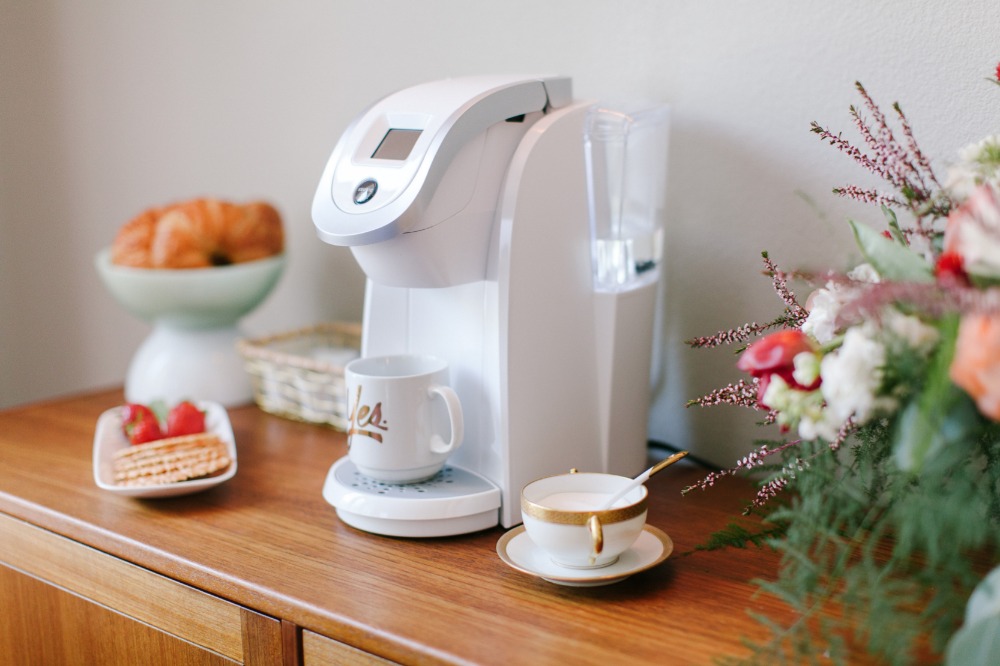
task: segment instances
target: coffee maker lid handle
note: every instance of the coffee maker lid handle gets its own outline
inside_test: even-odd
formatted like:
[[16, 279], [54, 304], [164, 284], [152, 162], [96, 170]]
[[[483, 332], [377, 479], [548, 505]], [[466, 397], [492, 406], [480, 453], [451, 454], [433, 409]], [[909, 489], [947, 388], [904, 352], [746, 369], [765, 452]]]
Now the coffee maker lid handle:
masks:
[[313, 200], [312, 215], [319, 237], [328, 243], [344, 246], [364, 245], [388, 240], [409, 230], [433, 196], [442, 176], [459, 150], [471, 139], [495, 124], [525, 114], [564, 106], [572, 101], [571, 80], [567, 77], [523, 77], [484, 76], [457, 78], [423, 84], [394, 93], [376, 102], [355, 119], [340, 138], [327, 164]]

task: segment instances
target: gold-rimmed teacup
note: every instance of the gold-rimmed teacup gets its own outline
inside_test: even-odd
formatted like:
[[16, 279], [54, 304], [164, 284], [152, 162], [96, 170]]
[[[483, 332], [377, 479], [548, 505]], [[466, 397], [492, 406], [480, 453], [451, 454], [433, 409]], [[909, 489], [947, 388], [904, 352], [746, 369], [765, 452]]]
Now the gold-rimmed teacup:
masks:
[[524, 526], [533, 543], [547, 553], [554, 562], [561, 566], [580, 569], [598, 568], [611, 565], [635, 542], [645, 526], [647, 511], [647, 489], [643, 486], [637, 487], [609, 509], [601, 510], [597, 509], [615, 493], [631, 482], [631, 478], [610, 474], [572, 472], [533, 481], [524, 487], [521, 494], [521, 510]]

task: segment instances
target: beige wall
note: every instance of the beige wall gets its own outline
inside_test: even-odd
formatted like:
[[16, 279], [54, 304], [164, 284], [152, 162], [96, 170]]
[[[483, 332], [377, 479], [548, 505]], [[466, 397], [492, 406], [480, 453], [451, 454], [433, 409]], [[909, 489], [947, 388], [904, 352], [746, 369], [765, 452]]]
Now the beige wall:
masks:
[[652, 433], [725, 463], [750, 445], [754, 416], [734, 410], [685, 410], [683, 402], [737, 376], [727, 352], [691, 352], [682, 340], [754, 319], [765, 320], [781, 311], [765, 279], [759, 277], [759, 251], [767, 249], [783, 266], [844, 265], [851, 247], [844, 219], [849, 216], [878, 222], [878, 212], [835, 200], [829, 188], [865, 179], [848, 160], [820, 144], [808, 130], [811, 119], [850, 131], [847, 106], [857, 102], [852, 83], [859, 78], [883, 105], [901, 101], [927, 150], [943, 164], [962, 144], [998, 130], [998, 91], [983, 81], [999, 59], [1000, 5], [993, 0], [943, 3], [922, 0], [816, 2], [584, 0], [310, 2], [105, 0], [97, 2], [0, 0], [0, 407], [122, 381], [130, 356], [149, 329], [113, 303], [96, 278], [92, 257], [128, 218], [148, 206], [202, 193], [235, 198], [265, 197], [279, 204], [287, 220], [290, 266], [272, 298], [245, 323], [252, 334], [282, 330], [322, 320], [360, 316], [363, 280], [348, 252], [318, 242], [308, 214], [312, 193], [327, 155], [350, 118], [373, 99], [407, 85], [452, 75], [503, 72], [552, 72], [573, 75], [578, 98], [648, 98], [673, 105], [667, 282]]

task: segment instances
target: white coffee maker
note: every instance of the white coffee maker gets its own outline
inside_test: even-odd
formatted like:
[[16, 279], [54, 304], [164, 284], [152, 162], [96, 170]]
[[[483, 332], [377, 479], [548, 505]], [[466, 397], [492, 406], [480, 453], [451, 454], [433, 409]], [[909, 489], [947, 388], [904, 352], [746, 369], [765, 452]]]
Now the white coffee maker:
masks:
[[434, 480], [410, 485], [383, 484], [363, 477], [346, 456], [331, 467], [323, 493], [345, 523], [373, 533], [410, 537], [443, 536], [520, 523], [519, 493], [530, 480], [575, 469], [634, 475], [646, 466], [650, 364], [660, 259], [668, 125], [666, 107], [654, 106], [637, 112], [573, 100], [569, 77], [482, 76], [444, 80], [408, 88], [375, 102], [348, 126], [327, 163], [313, 201], [312, 216], [321, 240], [349, 248], [367, 276], [361, 356], [423, 352], [446, 359], [465, 415], [465, 441]]

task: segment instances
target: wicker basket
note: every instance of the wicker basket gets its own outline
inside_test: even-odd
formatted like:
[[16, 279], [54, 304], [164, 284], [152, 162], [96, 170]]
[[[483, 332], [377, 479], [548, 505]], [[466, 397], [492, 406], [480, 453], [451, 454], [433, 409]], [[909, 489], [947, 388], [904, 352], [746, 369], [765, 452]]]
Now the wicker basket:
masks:
[[298, 330], [255, 339], [240, 340], [236, 345], [251, 379], [256, 403], [263, 411], [292, 419], [331, 426], [342, 431], [347, 429], [347, 405], [343, 366], [359, 355], [361, 332], [361, 325], [356, 323], [326, 323]]

